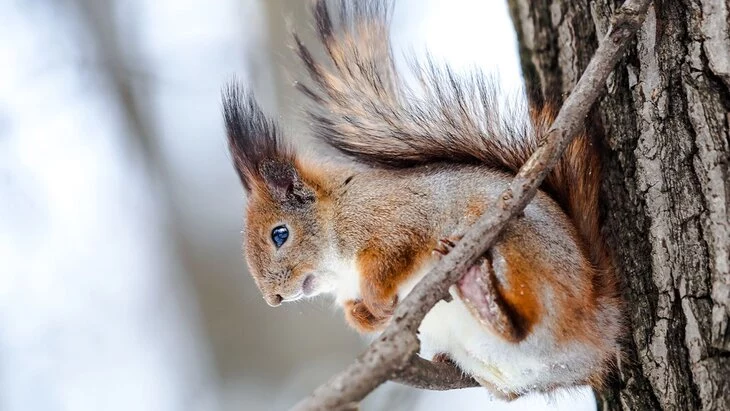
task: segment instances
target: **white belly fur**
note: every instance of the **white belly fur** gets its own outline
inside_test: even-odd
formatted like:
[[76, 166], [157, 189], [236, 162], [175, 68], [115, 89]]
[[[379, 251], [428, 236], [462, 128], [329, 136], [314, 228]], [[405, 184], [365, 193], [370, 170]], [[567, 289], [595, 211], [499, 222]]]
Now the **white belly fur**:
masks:
[[[429, 360], [437, 353], [445, 353], [466, 373], [488, 381], [506, 393], [522, 393], [538, 390], [544, 390], [557, 385], [571, 385], [580, 383], [588, 377], [594, 364], [593, 355], [585, 346], [578, 344], [557, 346], [544, 323], [536, 325], [528, 337], [520, 343], [509, 342], [493, 332], [475, 318], [460, 299], [452, 292], [452, 302], [440, 301], [425, 317], [419, 329], [419, 337], [421, 341], [421, 356]], [[407, 284], [402, 287], [399, 293], [399, 299], [405, 297], [415, 284], [430, 267], [426, 267]]]
[[[507, 393], [522, 393], [538, 390], [545, 390], [558, 385], [573, 385], [585, 381], [595, 364], [596, 354], [580, 343], [556, 346], [545, 322], [535, 325], [527, 338], [519, 343], [509, 342], [492, 332], [475, 318], [458, 297], [452, 291], [452, 302], [441, 301], [427, 314], [419, 329], [422, 358], [431, 359], [436, 353], [446, 353], [466, 373], [487, 381]], [[328, 283], [327, 290], [336, 294], [336, 301], [341, 305], [347, 300], [360, 298], [359, 277], [354, 263], [333, 255], [321, 272], [323, 280]], [[433, 264], [428, 264], [399, 288], [399, 301], [403, 300], [416, 284], [431, 268]]]

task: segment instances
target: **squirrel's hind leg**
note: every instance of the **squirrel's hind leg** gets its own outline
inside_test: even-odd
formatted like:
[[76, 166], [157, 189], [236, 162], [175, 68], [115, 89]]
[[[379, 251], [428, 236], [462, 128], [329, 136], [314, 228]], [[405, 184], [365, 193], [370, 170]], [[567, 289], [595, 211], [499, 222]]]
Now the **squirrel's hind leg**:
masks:
[[462, 278], [456, 283], [456, 290], [459, 297], [475, 318], [479, 319], [483, 324], [509, 341], [520, 341], [524, 336], [512, 311], [503, 298], [499, 290], [495, 273], [490, 258], [482, 258], [480, 263], [469, 268]]
[[[455, 287], [458, 296], [472, 314], [476, 318], [492, 331], [500, 335], [508, 341], [518, 342], [524, 338], [525, 334], [518, 315], [506, 302], [501, 292], [492, 262], [491, 254], [488, 252], [481, 258], [477, 264], [469, 268], [462, 278], [458, 281]], [[455, 243], [460, 240], [461, 236], [453, 236], [439, 240], [432, 253], [437, 256], [446, 255], [454, 247]]]

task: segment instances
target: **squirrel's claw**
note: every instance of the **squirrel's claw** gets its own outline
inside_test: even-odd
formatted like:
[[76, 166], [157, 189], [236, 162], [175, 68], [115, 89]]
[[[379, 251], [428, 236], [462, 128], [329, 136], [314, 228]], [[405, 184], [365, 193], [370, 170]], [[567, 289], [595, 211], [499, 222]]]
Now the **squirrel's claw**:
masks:
[[461, 235], [455, 235], [448, 237], [439, 239], [437, 244], [432, 251], [432, 255], [440, 258], [441, 257], [446, 255], [454, 248], [456, 244], [463, 236]]

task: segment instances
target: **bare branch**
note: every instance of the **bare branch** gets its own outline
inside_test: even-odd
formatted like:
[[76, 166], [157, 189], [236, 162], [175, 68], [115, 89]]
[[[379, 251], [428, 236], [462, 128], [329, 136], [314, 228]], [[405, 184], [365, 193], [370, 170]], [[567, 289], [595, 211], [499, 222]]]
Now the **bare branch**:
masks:
[[426, 360], [414, 354], [406, 366], [396, 374], [397, 375], [389, 380], [416, 388], [441, 391], [464, 388], [477, 387], [479, 383], [459, 369], [453, 365], [446, 363], [434, 362]]
[[[605, 82], [628, 43], [642, 23], [651, 0], [627, 0], [616, 13], [611, 26], [585, 71], [561, 109], [542, 144], [529, 159], [495, 203], [490, 205], [485, 213], [472, 227], [454, 249], [437, 264], [398, 306], [389, 325], [382, 334], [357, 360], [294, 407], [294, 411], [340, 409], [357, 402], [382, 383], [395, 376], [411, 375], [413, 364], [420, 364], [425, 371], [424, 363], [411, 362], [419, 347], [416, 332], [423, 318], [438, 301], [448, 297], [448, 290], [463, 274], [494, 242], [500, 232], [512, 217], [521, 212], [536, 193], [545, 176], [556, 163], [575, 135], [581, 128], [589, 110], [602, 92]], [[405, 382], [414, 382], [422, 386], [428, 386], [427, 382], [417, 378], [401, 378]], [[433, 364], [428, 364], [428, 372], [424, 371], [422, 376], [438, 376], [431, 372]], [[431, 386], [439, 387], [435, 381]]]

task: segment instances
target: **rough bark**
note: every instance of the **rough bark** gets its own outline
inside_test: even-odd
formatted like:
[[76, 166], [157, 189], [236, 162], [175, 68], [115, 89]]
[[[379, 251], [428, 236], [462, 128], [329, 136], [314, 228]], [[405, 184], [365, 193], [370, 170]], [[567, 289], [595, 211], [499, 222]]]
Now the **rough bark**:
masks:
[[[590, 127], [604, 142], [604, 181], [605, 233], [614, 253], [623, 282], [627, 317], [626, 358], [620, 365], [613, 388], [600, 396], [607, 409], [700, 409], [707, 410], [730, 409], [730, 195], [729, 150], [730, 92], [730, 0], [656, 0], [635, 40], [606, 83], [606, 92], [590, 122]], [[509, 0], [521, 47], [522, 60], [528, 88], [549, 99], [559, 99], [573, 88], [608, 26], [610, 16], [619, 3], [612, 0]]]

